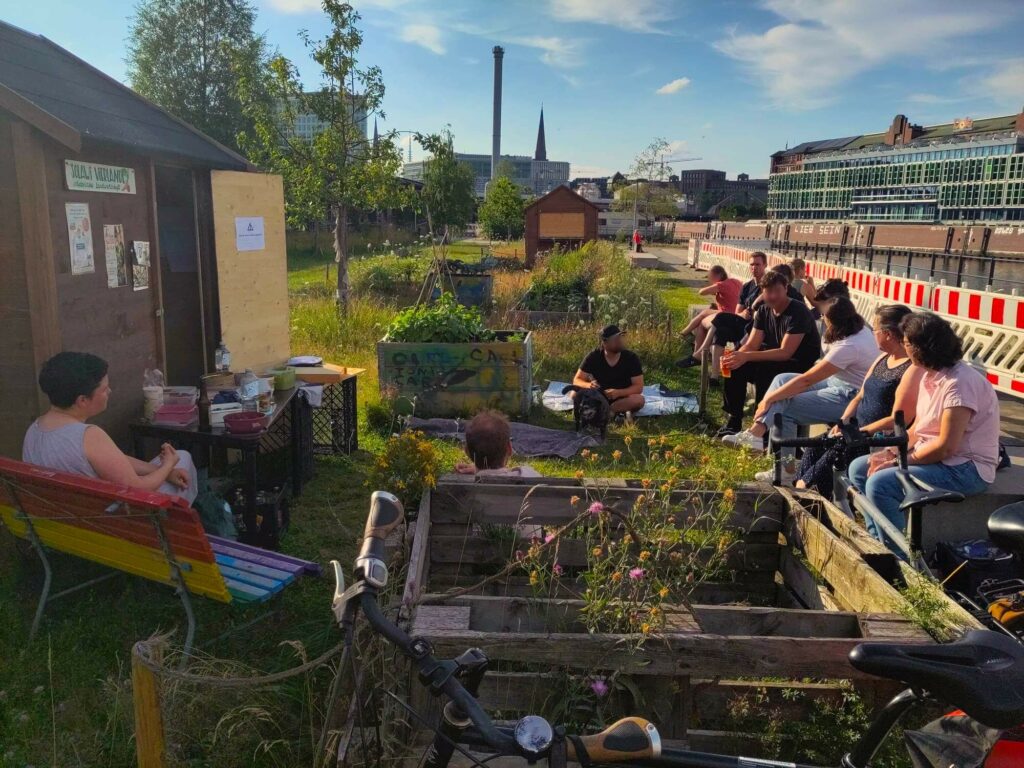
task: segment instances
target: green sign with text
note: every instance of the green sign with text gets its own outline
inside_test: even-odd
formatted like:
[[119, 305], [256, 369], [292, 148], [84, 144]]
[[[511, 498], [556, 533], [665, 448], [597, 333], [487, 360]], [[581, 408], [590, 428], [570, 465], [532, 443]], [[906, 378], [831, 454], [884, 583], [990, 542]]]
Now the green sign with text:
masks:
[[104, 165], [71, 160], [65, 160], [65, 169], [66, 181], [68, 190], [77, 191], [106, 192], [124, 194], [136, 194], [135, 172], [133, 168]]

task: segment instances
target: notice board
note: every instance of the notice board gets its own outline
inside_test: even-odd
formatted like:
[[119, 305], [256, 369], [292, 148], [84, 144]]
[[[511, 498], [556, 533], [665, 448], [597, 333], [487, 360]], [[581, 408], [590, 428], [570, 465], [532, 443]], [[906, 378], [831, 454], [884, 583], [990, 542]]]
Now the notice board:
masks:
[[[232, 368], [237, 371], [249, 368], [259, 372], [290, 357], [284, 201], [282, 179], [279, 175], [229, 171], [211, 171], [211, 180], [221, 335], [232, 355]], [[239, 225], [246, 232], [259, 232], [259, 237], [239, 237]]]
[[543, 239], [570, 238], [583, 238], [585, 233], [585, 221], [583, 213], [555, 213], [541, 212], [539, 216], [539, 237]]

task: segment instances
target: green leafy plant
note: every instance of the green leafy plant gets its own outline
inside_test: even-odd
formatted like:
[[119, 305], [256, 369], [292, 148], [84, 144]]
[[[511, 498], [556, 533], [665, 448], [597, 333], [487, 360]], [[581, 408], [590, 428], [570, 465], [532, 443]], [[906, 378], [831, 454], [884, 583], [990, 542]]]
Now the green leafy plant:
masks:
[[386, 340], [393, 342], [411, 342], [464, 343], [490, 341], [495, 338], [495, 332], [486, 328], [483, 316], [479, 308], [460, 305], [452, 293], [444, 293], [433, 304], [422, 304], [405, 309], [396, 316], [388, 328]]

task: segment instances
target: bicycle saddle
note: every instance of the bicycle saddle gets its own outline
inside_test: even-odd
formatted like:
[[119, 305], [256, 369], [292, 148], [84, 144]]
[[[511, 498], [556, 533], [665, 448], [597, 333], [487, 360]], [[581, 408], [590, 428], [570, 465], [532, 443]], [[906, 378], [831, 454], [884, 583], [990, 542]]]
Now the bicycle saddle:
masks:
[[848, 654], [851, 665], [860, 671], [903, 682], [916, 689], [925, 690], [947, 703], [957, 707], [986, 726], [1003, 729], [1024, 723], [1024, 646], [1011, 637], [989, 630], [974, 630], [952, 643], [943, 645], [866, 643], [857, 646]]
[[958, 503], [963, 501], [965, 496], [961, 493], [932, 486], [906, 472], [901, 471], [897, 473], [897, 477], [905, 492], [904, 498], [900, 505], [900, 510], [906, 512], [915, 507], [920, 507], [943, 503]]
[[1024, 502], [1018, 502], [1001, 507], [994, 511], [988, 519], [987, 525], [989, 537], [996, 545], [1015, 553], [1024, 553]]

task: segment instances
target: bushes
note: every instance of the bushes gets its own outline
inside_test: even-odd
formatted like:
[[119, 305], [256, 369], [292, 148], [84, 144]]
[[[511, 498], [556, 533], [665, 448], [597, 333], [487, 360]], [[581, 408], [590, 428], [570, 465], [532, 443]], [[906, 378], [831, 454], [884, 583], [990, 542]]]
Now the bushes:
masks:
[[657, 327], [664, 322], [667, 310], [660, 297], [660, 290], [655, 276], [647, 271], [632, 269], [628, 259], [620, 249], [616, 249], [608, 259], [604, 275], [595, 282], [594, 317], [602, 324], [612, 323], [629, 328], [646, 326]]
[[412, 289], [418, 289], [422, 285], [430, 262], [422, 256], [404, 257], [392, 255], [385, 255], [351, 260], [350, 265], [350, 277], [353, 290], [359, 294], [371, 294], [387, 297], [398, 297]]

